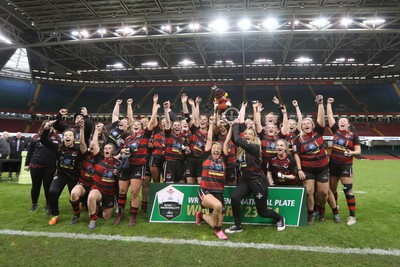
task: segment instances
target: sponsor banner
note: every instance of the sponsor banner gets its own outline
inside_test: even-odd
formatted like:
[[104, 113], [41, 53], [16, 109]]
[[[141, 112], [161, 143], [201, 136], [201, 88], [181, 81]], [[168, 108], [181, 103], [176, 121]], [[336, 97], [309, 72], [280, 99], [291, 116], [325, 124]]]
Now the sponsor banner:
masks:
[[[197, 195], [199, 185], [161, 184], [156, 184], [152, 183], [150, 186], [149, 205], [149, 222], [191, 223], [195, 223], [195, 213], [200, 210], [207, 214], [209, 209], [203, 209], [200, 204]], [[286, 225], [295, 226], [307, 225], [307, 214], [305, 194], [305, 187], [270, 187], [268, 193], [268, 207], [274, 210], [286, 218]], [[251, 194], [242, 200], [241, 207], [242, 223], [247, 224], [275, 224], [275, 220], [260, 217], [257, 212], [253, 195]], [[224, 191], [225, 203], [224, 222], [233, 223], [233, 216], [230, 197], [235, 187], [233, 186], [226, 186]]]

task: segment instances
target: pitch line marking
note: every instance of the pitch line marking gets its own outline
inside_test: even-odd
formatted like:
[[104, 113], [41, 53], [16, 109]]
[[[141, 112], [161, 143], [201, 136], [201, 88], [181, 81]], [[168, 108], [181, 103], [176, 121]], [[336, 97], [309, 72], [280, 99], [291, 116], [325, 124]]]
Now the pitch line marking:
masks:
[[45, 232], [29, 231], [6, 230], [0, 230], [0, 234], [5, 235], [17, 236], [40, 237], [58, 238], [102, 240], [109, 241], [122, 241], [146, 243], [181, 245], [187, 244], [192, 245], [214, 247], [243, 248], [259, 249], [264, 250], [288, 250], [310, 252], [316, 252], [340, 254], [380, 255], [400, 256], [400, 250], [396, 249], [382, 249], [360, 248], [348, 248], [332, 247], [310, 246], [288, 245], [282, 245], [262, 243], [251, 243], [223, 241], [208, 241], [176, 239], [151, 238], [143, 236], [128, 236], [112, 235], [80, 234], [60, 232], [58, 233]]

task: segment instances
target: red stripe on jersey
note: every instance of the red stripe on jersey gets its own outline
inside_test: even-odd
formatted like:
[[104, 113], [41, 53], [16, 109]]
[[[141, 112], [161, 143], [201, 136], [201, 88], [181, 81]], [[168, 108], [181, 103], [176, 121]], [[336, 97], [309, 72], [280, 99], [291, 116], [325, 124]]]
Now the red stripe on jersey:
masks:
[[300, 156], [302, 166], [310, 168], [318, 168], [327, 166], [329, 161], [326, 150], [324, 146], [324, 142], [323, 137], [315, 132], [313, 132], [310, 134], [297, 137], [295, 143], [294, 148], [294, 152]]
[[145, 130], [136, 135], [131, 135], [125, 139], [125, 147], [129, 148], [130, 150], [131, 155], [129, 159], [129, 163], [132, 165], [145, 165], [147, 161], [148, 148], [148, 144], [150, 136], [151, 136], [151, 132], [147, 130]]
[[166, 140], [165, 135], [163, 131], [159, 131], [153, 135], [153, 150], [152, 154], [156, 156], [157, 158], [161, 158], [165, 159], [165, 154]]
[[82, 170], [81, 168], [80, 176], [78, 182], [79, 183], [80, 183], [85, 187], [91, 187], [92, 183], [94, 170], [95, 160], [93, 154], [91, 154], [87, 156], [83, 163]]
[[200, 183], [200, 187], [207, 190], [211, 192], [223, 193], [226, 179], [226, 165], [221, 156], [216, 160], [211, 157], [206, 159], [203, 163], [202, 178]]
[[102, 160], [94, 166], [93, 184], [92, 187], [94, 189], [98, 189], [102, 194], [109, 195], [114, 195], [116, 192], [116, 188], [117, 176], [114, 171], [118, 168], [119, 164], [114, 158], [109, 158]]
[[353, 162], [353, 157], [349, 157], [344, 154], [348, 150], [354, 151], [354, 147], [361, 144], [360, 143], [358, 136], [352, 132], [346, 131], [340, 131], [336, 123], [332, 128], [331, 128], [334, 133], [333, 138], [333, 142], [330, 159], [333, 161], [340, 163], [347, 164], [352, 164]]

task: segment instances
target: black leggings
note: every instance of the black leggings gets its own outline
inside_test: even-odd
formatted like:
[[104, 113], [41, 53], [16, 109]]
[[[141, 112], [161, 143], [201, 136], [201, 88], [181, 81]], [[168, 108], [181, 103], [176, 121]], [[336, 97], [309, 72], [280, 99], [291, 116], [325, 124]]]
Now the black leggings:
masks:
[[69, 192], [70, 194], [73, 188], [77, 183], [77, 180], [75, 180], [70, 178], [59, 176], [55, 176], [51, 184], [49, 193], [50, 205], [52, 216], [56, 216], [59, 215], [59, 198], [63, 190], [67, 184]]
[[231, 198], [232, 207], [235, 225], [240, 226], [241, 224], [241, 209], [240, 207], [242, 199], [250, 193], [254, 193], [254, 199], [256, 204], [256, 208], [258, 213], [261, 217], [272, 218], [277, 221], [283, 218], [282, 216], [272, 210], [267, 208], [268, 188], [267, 181], [266, 177], [260, 177], [259, 179], [249, 180], [241, 179], [238, 183], [237, 187], [233, 192]]
[[41, 168], [30, 168], [30, 173], [32, 182], [31, 193], [31, 198], [32, 204], [37, 204], [40, 194], [41, 186], [43, 182], [43, 184], [45, 197], [46, 199], [46, 205], [49, 205], [49, 191], [51, 183], [53, 179], [56, 168], [56, 164]]

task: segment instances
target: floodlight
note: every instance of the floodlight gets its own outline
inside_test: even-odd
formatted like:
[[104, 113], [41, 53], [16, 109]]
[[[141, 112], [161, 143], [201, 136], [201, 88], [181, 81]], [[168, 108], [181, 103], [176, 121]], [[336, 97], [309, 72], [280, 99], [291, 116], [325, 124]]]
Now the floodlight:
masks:
[[278, 25], [278, 21], [276, 19], [270, 18], [268, 19], [267, 19], [262, 22], [262, 26], [265, 28], [269, 30], [275, 29]]
[[254, 62], [254, 63], [259, 64], [264, 64], [268, 63], [267, 64], [272, 62], [272, 60], [270, 59], [260, 58], [262, 59], [256, 59]]
[[184, 60], [178, 63], [181, 65], [186, 66], [193, 65], [194, 63], [194, 62], [188, 59], [184, 59]]
[[250, 20], [246, 19], [243, 19], [238, 22], [238, 27], [242, 30], [244, 31], [249, 29], [251, 27], [251, 23]]
[[171, 25], [167, 24], [166, 25], [162, 25], [161, 28], [161, 30], [166, 31], [170, 31], [171, 29]]
[[97, 32], [102, 35], [107, 33], [107, 30], [103, 28], [99, 29], [98, 28]]
[[376, 18], [374, 19], [368, 19], [363, 21], [363, 24], [366, 25], [371, 25], [375, 26], [376, 25], [380, 25], [384, 23], [385, 21], [384, 19]]
[[133, 32], [133, 29], [129, 27], [122, 27], [124, 28], [120, 28], [116, 30], [118, 33], [121, 33], [125, 35], [129, 34]]
[[83, 30], [79, 32], [82, 37], [85, 37], [89, 36], [89, 32], [87, 30]]
[[353, 20], [349, 18], [342, 18], [340, 23], [345, 26], [347, 26], [353, 22]]
[[227, 31], [228, 27], [228, 24], [226, 20], [222, 19], [218, 19], [209, 24], [209, 26], [210, 28], [217, 32], [223, 32]]
[[116, 64], [106, 65], [107, 68], [123, 68], [123, 64], [121, 63], [114, 63]]
[[293, 61], [300, 63], [306, 63], [314, 61], [310, 58], [305, 57], [301, 57], [296, 59]]
[[317, 19], [316, 19], [310, 22], [311, 25], [321, 28], [326, 26], [330, 23], [327, 19], [323, 18], [319, 18]]
[[154, 67], [158, 66], [158, 63], [154, 61], [148, 61], [150, 62], [146, 62], [142, 63], [142, 66], [150, 67]]
[[201, 26], [197, 23], [190, 23], [189, 25], [189, 29], [194, 30], [198, 30], [200, 27]]

